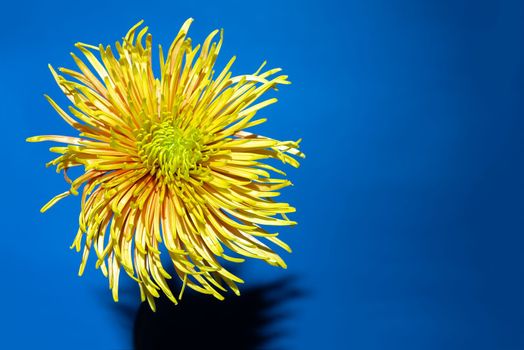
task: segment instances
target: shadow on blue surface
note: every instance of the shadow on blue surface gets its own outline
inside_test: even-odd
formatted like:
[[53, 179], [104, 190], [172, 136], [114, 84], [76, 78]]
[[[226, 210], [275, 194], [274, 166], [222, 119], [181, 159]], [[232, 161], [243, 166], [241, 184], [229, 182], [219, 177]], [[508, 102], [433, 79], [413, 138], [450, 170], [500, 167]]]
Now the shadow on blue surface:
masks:
[[152, 312], [146, 302], [141, 304], [136, 315], [133, 332], [133, 342], [135, 350], [176, 348], [183, 349], [191, 348], [198, 349], [207, 349], [224, 347], [238, 349], [259, 349], [266, 348], [276, 339], [284, 336], [288, 333], [279, 326], [280, 322], [293, 316], [292, 312], [284, 308], [287, 303], [304, 296], [304, 292], [296, 286], [296, 278], [285, 277], [272, 282], [261, 284], [255, 287], [245, 289], [239, 297], [228, 295], [225, 300], [221, 301], [210, 296], [191, 291], [186, 292], [183, 299], [177, 306], [163, 296], [157, 302], [157, 312]]

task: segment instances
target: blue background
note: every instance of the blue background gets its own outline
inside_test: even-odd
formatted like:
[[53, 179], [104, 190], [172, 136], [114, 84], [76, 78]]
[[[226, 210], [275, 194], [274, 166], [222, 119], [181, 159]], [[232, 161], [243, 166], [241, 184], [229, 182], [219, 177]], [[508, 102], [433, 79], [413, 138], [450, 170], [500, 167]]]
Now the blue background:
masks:
[[[226, 29], [219, 67], [232, 55], [239, 56], [232, 72], [239, 74], [253, 72], [265, 58], [271, 67], [283, 67], [294, 84], [278, 91], [279, 102], [262, 112], [270, 121], [257, 130], [281, 139], [302, 139], [307, 158], [300, 169], [287, 172], [295, 184], [282, 197], [296, 205], [298, 226], [281, 233], [294, 249], [293, 255], [283, 254], [290, 267], [286, 271], [250, 261], [239, 270], [249, 286], [293, 275], [304, 296], [286, 301], [272, 328], [284, 330], [268, 347], [294, 349], [524, 349], [523, 123], [524, 101], [524, 3], [517, 1], [378, 0], [366, 1], [184, 1], [148, 1], [28, 2], [16, 1], [4, 5], [0, 30], [1, 54], [0, 115], [2, 119], [2, 230], [0, 264], [2, 270], [0, 348], [74, 348], [123, 349], [132, 347], [132, 320], [121, 316], [120, 307], [138, 308], [136, 291], [125, 281], [121, 304], [114, 305], [104, 279], [91, 260], [83, 279], [76, 276], [80, 256], [68, 248], [76, 232], [79, 198], [67, 198], [43, 216], [38, 211], [43, 203], [66, 188], [61, 176], [43, 166], [51, 157], [46, 144], [25, 144], [25, 137], [45, 133], [68, 134], [72, 132], [41, 96], [47, 92], [65, 107], [66, 103], [45, 65], [74, 67], [69, 54], [75, 42], [114, 44], [138, 19], [145, 19], [156, 43], [169, 44], [186, 18], [196, 18], [189, 35], [198, 43], [215, 28]], [[184, 336], [173, 331], [173, 342]], [[199, 327], [212, 322], [204, 317]]]

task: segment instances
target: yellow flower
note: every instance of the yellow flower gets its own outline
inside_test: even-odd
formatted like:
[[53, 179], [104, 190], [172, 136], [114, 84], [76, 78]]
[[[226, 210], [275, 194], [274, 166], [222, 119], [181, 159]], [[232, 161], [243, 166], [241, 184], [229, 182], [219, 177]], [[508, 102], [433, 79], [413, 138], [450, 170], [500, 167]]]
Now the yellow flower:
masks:
[[[80, 133], [78, 137], [47, 135], [27, 138], [29, 142], [54, 141], [68, 145], [49, 149], [60, 156], [46, 164], [56, 166], [57, 172], [62, 171], [71, 188], [52, 199], [41, 209], [42, 213], [65, 196], [81, 194], [81, 208], [78, 232], [71, 248], [84, 249], [79, 274], [83, 273], [90, 252], [93, 248], [97, 257], [96, 265], [108, 279], [114, 300], [118, 302], [118, 284], [121, 268], [139, 284], [142, 301], [146, 299], [154, 311], [154, 300], [163, 292], [173, 303], [177, 301], [166, 281], [171, 278], [161, 262], [161, 250], [168, 254], [178, 277], [183, 281], [178, 300], [186, 286], [221, 299], [226, 286], [239, 295], [237, 284], [243, 281], [225, 269], [219, 261], [244, 262], [242, 256], [261, 259], [274, 266], [287, 267], [281, 257], [260, 240], [268, 241], [290, 251], [287, 245], [263, 227], [297, 224], [285, 215], [295, 210], [289, 204], [276, 201], [277, 191], [291, 184], [288, 180], [273, 177], [275, 173], [286, 176], [281, 170], [260, 161], [273, 158], [296, 167], [300, 166], [294, 156], [305, 157], [298, 149], [298, 141], [280, 141], [247, 132], [247, 128], [263, 123], [266, 119], [255, 119], [257, 111], [275, 102], [274, 98], [258, 102], [262, 94], [280, 84], [289, 84], [285, 75], [276, 75], [281, 69], [262, 71], [265, 63], [253, 74], [233, 76], [230, 70], [235, 58], [216, 76], [213, 67], [222, 44], [222, 31], [218, 42], [212, 42], [219, 30], [211, 33], [202, 45], [193, 48], [187, 34], [192, 19], [188, 19], [183, 25], [165, 56], [159, 46], [160, 78], [154, 78], [152, 37], [145, 28], [139, 30], [141, 22], [131, 28], [121, 42], [116, 43], [117, 57], [110, 46], [94, 46], [80, 43], [76, 45], [93, 69], [72, 53], [79, 70], [60, 68], [60, 72], [74, 79], [68, 80], [49, 66], [55, 80], [72, 104], [68, 114], [46, 95], [47, 100], [63, 119]], [[67, 169], [82, 165], [85, 172], [73, 181], [67, 175]]]

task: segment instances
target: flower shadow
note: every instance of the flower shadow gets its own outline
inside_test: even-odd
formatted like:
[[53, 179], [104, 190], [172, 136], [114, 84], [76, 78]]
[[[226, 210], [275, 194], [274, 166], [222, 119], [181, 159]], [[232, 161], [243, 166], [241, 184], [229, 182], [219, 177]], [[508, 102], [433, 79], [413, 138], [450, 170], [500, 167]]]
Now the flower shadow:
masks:
[[286, 277], [281, 279], [249, 288], [244, 288], [241, 296], [227, 295], [225, 300], [221, 301], [210, 296], [186, 290], [182, 301], [176, 306], [164, 296], [157, 301], [157, 312], [152, 312], [146, 302], [141, 304], [135, 318], [133, 337], [134, 349], [139, 350], [169, 349], [173, 348], [182, 349], [190, 348], [195, 349], [227, 348], [234, 349], [267, 349], [275, 339], [285, 336], [287, 332], [278, 324], [293, 316], [287, 304], [292, 301], [304, 296], [304, 292], [296, 286], [296, 277]]

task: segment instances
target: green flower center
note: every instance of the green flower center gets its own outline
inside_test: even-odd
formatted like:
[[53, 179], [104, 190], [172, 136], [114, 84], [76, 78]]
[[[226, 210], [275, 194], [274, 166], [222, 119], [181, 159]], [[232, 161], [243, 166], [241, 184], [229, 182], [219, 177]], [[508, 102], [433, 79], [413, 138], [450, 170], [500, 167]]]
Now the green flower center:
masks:
[[147, 130], [142, 129], [138, 136], [138, 148], [139, 154], [144, 165], [150, 169], [152, 174], [163, 177], [168, 183], [176, 178], [183, 178], [188, 179], [191, 171], [197, 168], [199, 162], [202, 158], [202, 145], [201, 140], [202, 136], [200, 130], [193, 128], [183, 130], [173, 125], [172, 121], [167, 121], [154, 125]]

